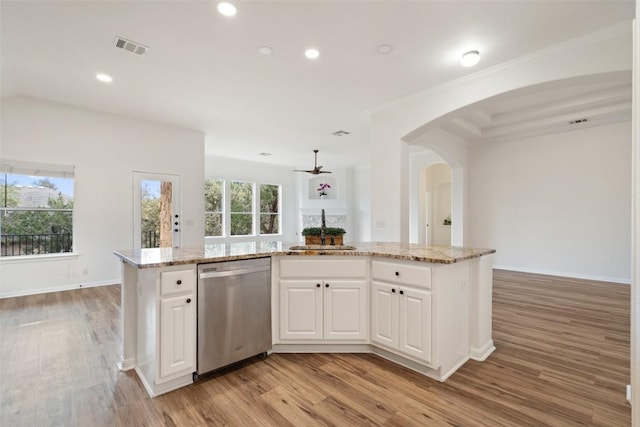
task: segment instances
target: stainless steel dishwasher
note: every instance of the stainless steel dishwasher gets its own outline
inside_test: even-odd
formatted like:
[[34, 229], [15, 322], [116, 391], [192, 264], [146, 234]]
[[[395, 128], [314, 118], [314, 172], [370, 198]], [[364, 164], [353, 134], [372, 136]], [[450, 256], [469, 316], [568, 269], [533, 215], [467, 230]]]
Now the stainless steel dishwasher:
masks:
[[272, 347], [271, 321], [270, 258], [223, 262], [198, 265], [198, 313], [197, 371], [194, 377], [239, 361], [260, 354], [266, 354]]

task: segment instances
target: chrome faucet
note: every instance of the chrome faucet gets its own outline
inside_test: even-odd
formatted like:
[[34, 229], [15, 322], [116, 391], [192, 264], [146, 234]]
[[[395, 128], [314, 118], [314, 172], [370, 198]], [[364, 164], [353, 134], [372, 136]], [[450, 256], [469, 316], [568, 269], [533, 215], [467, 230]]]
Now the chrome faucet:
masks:
[[321, 216], [321, 222], [320, 237], [320, 241], [321, 245], [325, 245], [326, 235], [326, 226], [325, 215], [325, 211], [326, 210], [322, 209]]

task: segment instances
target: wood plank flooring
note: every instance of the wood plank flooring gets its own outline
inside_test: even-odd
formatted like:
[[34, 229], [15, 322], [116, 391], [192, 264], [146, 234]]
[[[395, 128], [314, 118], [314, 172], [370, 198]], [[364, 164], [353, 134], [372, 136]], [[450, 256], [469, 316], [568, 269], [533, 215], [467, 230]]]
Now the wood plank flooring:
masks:
[[19, 426], [346, 426], [373, 425], [396, 426], [568, 426], [575, 425], [630, 426], [630, 407], [625, 399], [625, 386], [629, 381], [630, 286], [495, 270], [494, 275], [494, 339], [497, 349], [485, 362], [470, 361], [443, 384], [371, 355], [327, 354], [272, 355], [264, 359], [256, 359], [208, 377], [190, 386], [150, 400], [134, 372], [120, 372], [116, 369], [120, 347], [119, 285], [0, 300], [0, 426]]

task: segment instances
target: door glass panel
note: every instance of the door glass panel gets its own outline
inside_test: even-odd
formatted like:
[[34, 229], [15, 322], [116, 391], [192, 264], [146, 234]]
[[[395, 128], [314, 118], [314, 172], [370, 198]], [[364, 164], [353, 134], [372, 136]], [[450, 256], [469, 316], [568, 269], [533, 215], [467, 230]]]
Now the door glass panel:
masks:
[[180, 225], [178, 210], [177, 177], [162, 175], [137, 173], [134, 177], [134, 247], [143, 249], [148, 248], [173, 247], [178, 246]]

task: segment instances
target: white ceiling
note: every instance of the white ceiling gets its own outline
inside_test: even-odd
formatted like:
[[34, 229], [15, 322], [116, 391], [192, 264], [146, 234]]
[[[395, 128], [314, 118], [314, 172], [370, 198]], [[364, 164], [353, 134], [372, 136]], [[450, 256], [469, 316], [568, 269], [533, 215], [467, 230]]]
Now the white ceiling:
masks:
[[[212, 1], [1, 1], [1, 88], [3, 97], [22, 95], [206, 132], [206, 153], [294, 167], [312, 167], [314, 147], [320, 149], [319, 162], [327, 168], [368, 163], [368, 110], [426, 89], [634, 17], [634, 0], [564, 1], [237, 1], [238, 15], [229, 19], [218, 14]], [[473, 106], [442, 119], [425, 131], [444, 132], [474, 144], [505, 133], [515, 122], [519, 133], [527, 120], [542, 120], [542, 127], [554, 127], [543, 120], [582, 113], [561, 108], [568, 100], [601, 110], [626, 101], [627, 80], [575, 86], [564, 91], [549, 87], [549, 94], [567, 94], [543, 102], [537, 94], [519, 93]], [[147, 45], [149, 52], [141, 57], [113, 47], [116, 35]], [[479, 49], [483, 57], [476, 67], [469, 69], [459, 65], [460, 54], [471, 49]], [[305, 47], [318, 47], [322, 56], [313, 62], [302, 56]], [[112, 74], [114, 82], [106, 85], [94, 79], [97, 72]], [[379, 44], [391, 44], [395, 49], [387, 56], [375, 53]], [[275, 54], [267, 57], [256, 52], [263, 44], [275, 48]], [[348, 136], [337, 137], [330, 134], [338, 130], [350, 131]], [[608, 100], [598, 103], [593, 100], [606, 92]], [[484, 122], [488, 113], [499, 121]], [[270, 157], [259, 157], [260, 151], [274, 154]]]

